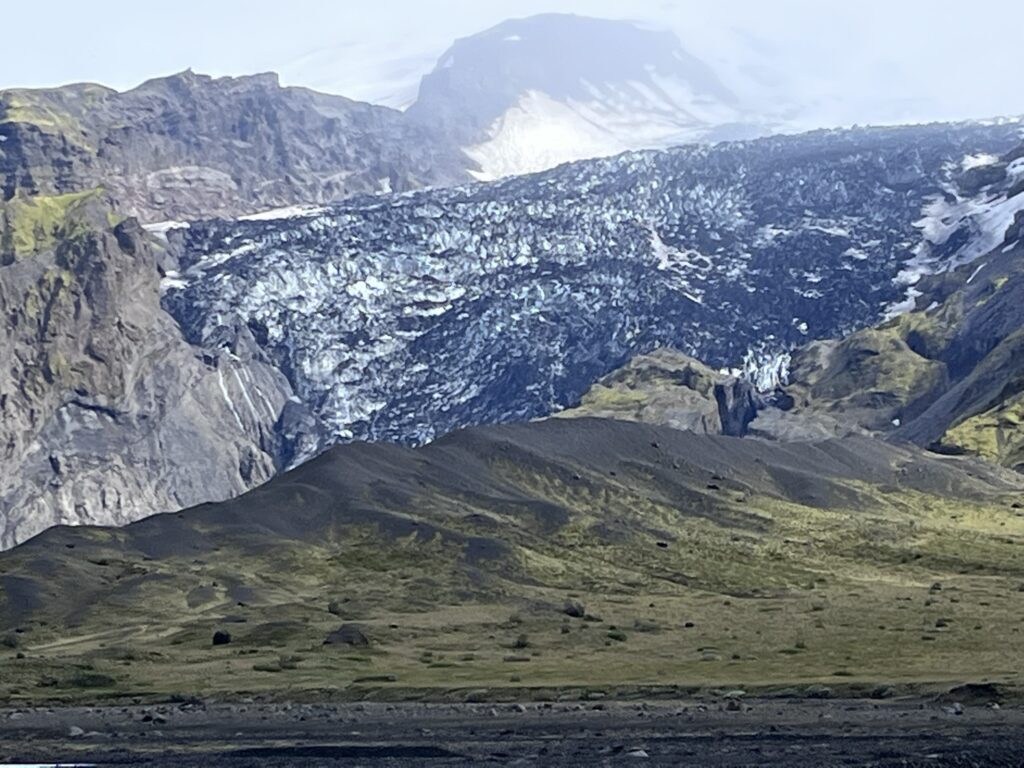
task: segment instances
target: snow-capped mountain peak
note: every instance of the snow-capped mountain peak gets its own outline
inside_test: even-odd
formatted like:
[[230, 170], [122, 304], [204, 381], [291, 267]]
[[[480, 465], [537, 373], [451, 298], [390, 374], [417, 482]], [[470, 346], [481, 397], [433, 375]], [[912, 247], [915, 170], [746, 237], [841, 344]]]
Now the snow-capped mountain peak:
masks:
[[458, 40], [441, 58], [435, 70], [423, 79], [417, 101], [409, 108], [409, 114], [452, 135], [479, 166], [478, 177], [487, 179], [546, 169], [567, 161], [614, 154], [631, 149], [659, 147], [716, 137], [723, 127], [744, 122], [736, 97], [721, 83], [712, 69], [685, 51], [672, 32], [648, 29], [633, 23], [559, 14], [547, 14], [505, 22], [477, 35]]

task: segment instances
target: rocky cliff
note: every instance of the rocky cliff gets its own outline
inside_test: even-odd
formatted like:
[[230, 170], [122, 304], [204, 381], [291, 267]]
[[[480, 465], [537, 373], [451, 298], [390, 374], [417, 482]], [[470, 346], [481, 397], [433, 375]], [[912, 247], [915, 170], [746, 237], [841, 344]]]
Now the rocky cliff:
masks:
[[276, 471], [281, 417], [291, 391], [284, 377], [265, 362], [256, 347], [237, 336], [232, 346], [200, 350], [185, 342], [175, 321], [159, 307], [159, 251], [147, 234], [131, 219], [119, 222], [102, 191], [57, 196], [18, 197], [0, 206], [0, 356], [0, 547], [9, 547], [56, 523], [123, 523], [145, 515], [234, 495], [268, 478]]
[[103, 186], [121, 213], [149, 221], [219, 216], [228, 217], [299, 203], [327, 202], [355, 194], [402, 190], [466, 181], [470, 162], [454, 145], [397, 111], [298, 88], [281, 88], [275, 74], [215, 79], [190, 72], [153, 80], [123, 94], [91, 83], [53, 89], [0, 91], [0, 192], [8, 199], [19, 189], [31, 194], [60, 195]]

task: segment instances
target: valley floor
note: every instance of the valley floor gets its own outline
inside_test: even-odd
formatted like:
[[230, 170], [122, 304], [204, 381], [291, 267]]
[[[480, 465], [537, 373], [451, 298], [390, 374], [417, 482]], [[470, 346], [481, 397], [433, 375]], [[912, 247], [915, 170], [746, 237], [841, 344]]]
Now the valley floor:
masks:
[[994, 704], [981, 686], [959, 703], [950, 695], [886, 699], [728, 698], [713, 695], [673, 701], [603, 701], [508, 704], [467, 703], [341, 704], [202, 703], [156, 706], [0, 710], [0, 761], [25, 762], [63, 760], [109, 765], [241, 766], [421, 766], [536, 764], [566, 766], [622, 765], [773, 766], [796, 768], [827, 766], [1019, 766], [1024, 747], [1024, 707]]

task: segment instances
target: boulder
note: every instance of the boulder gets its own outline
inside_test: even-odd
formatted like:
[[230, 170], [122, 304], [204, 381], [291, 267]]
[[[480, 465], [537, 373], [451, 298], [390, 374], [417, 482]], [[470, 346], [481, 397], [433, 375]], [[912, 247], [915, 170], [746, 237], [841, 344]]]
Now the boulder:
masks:
[[344, 624], [340, 628], [329, 634], [324, 641], [324, 645], [331, 645], [355, 647], [369, 647], [370, 641], [362, 626], [355, 624]]
[[562, 613], [572, 618], [583, 618], [586, 614], [584, 605], [581, 602], [572, 600], [566, 600]]
[[213, 634], [212, 643], [213, 646], [220, 646], [229, 644], [231, 642], [232, 638], [229, 632], [222, 630], [218, 630]]

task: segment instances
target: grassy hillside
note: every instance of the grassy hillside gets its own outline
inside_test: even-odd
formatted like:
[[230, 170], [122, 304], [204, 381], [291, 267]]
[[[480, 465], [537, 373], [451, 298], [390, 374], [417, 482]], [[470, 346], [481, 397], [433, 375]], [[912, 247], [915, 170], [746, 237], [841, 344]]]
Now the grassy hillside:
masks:
[[[1017, 617], [1024, 615], [1024, 513], [1017, 479], [960, 457], [940, 457], [859, 437], [810, 445], [710, 436], [609, 420], [578, 419], [464, 431], [421, 449], [359, 444], [341, 447], [237, 500], [154, 517], [121, 529], [55, 528], [0, 557], [0, 701], [91, 700], [110, 695], [181, 696], [262, 692], [280, 696], [471, 697], [486, 689], [524, 697], [537, 690], [591, 691], [634, 686], [891, 686], [987, 680], [1017, 686], [1023, 659]], [[214, 632], [230, 633], [230, 643], [213, 645]]]

